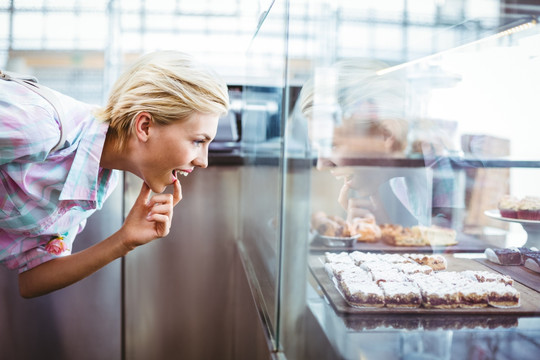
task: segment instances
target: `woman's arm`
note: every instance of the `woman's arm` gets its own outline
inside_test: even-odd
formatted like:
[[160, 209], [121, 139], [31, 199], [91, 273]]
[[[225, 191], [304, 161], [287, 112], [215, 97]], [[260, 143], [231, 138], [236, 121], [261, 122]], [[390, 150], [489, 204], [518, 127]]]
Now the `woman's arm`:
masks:
[[182, 199], [180, 183], [177, 179], [174, 184], [174, 194], [158, 194], [150, 198], [150, 188], [144, 183], [137, 199], [120, 230], [104, 240], [86, 249], [71, 255], [54, 259], [25, 272], [19, 274], [19, 289], [22, 297], [29, 298], [43, 295], [65, 287], [81, 280], [118, 258], [122, 257], [135, 248], [167, 235], [170, 229], [174, 206]]

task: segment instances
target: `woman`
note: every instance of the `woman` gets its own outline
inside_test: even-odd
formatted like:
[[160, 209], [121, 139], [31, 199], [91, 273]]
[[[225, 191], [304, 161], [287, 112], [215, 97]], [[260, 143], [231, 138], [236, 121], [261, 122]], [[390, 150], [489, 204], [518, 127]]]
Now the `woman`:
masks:
[[351, 165], [356, 158], [375, 159], [402, 157], [407, 147], [408, 123], [406, 116], [406, 82], [403, 74], [398, 72], [381, 75], [379, 71], [389, 67], [384, 63], [375, 59], [354, 58], [342, 60], [327, 68], [320, 69], [303, 87], [299, 96], [299, 117], [306, 120], [310, 146], [317, 149], [319, 153], [317, 168], [321, 170], [328, 170], [343, 183], [337, 200], [347, 213], [347, 220], [374, 214], [379, 223], [398, 223], [408, 226], [420, 224], [429, 224], [431, 203], [430, 176], [424, 168], [409, 168]]
[[[75, 283], [139, 246], [165, 236], [169, 233], [174, 207], [182, 198], [178, 174], [187, 175], [197, 167], [206, 168], [209, 144], [216, 135], [218, 119], [228, 111], [228, 92], [225, 83], [186, 54], [171, 51], [151, 53], [142, 57], [116, 81], [105, 108], [97, 109], [55, 92], [56, 102], [62, 107], [62, 111], [39, 95], [14, 81], [0, 81], [0, 175], [0, 262], [11, 269], [18, 269], [20, 294], [24, 297], [39, 296]], [[128, 171], [144, 180], [139, 195], [121, 228], [108, 238], [82, 251], [71, 254], [72, 245], [76, 235], [84, 228], [87, 218], [101, 207], [118, 182], [118, 170]], [[169, 184], [173, 186], [173, 194], [161, 194]], [[58, 138], [66, 138], [57, 147]]]

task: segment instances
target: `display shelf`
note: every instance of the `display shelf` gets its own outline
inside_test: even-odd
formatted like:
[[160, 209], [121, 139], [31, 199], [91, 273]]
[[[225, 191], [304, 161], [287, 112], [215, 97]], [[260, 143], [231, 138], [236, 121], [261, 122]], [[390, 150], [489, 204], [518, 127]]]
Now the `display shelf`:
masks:
[[477, 168], [540, 168], [540, 160], [534, 160], [514, 158], [501, 158], [485, 157], [487, 158], [461, 156], [455, 157], [451, 156], [425, 157], [418, 156], [404, 157], [390, 157], [344, 157], [322, 158], [318, 160], [326, 164], [338, 164], [341, 166], [367, 166], [390, 167], [434, 167], [444, 163], [449, 165], [454, 169]]

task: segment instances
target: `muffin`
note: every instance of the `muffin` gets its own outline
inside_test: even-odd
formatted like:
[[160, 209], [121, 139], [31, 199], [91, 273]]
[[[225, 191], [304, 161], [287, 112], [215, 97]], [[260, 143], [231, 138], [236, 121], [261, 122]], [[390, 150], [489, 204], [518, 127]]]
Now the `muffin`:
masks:
[[505, 195], [499, 200], [498, 205], [499, 212], [502, 217], [510, 218], [514, 218], [514, 219], [518, 218], [518, 210], [520, 202], [518, 198], [514, 196], [510, 195]]
[[528, 196], [520, 200], [518, 207], [517, 214], [518, 212], [518, 219], [529, 220], [540, 220], [540, 197]]

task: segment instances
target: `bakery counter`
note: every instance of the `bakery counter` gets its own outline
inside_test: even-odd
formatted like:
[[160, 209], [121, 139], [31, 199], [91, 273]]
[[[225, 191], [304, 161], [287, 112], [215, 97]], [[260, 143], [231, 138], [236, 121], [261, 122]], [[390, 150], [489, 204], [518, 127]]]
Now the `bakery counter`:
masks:
[[522, 277], [514, 267], [509, 267], [507, 274], [504, 269], [486, 266], [486, 259], [478, 254], [465, 254], [443, 255], [447, 262], [447, 269], [442, 272], [449, 272], [456, 275], [463, 272], [491, 273], [495, 278], [508, 279], [508, 273], [512, 274], [513, 286], [521, 296], [519, 302], [510, 306], [463, 306], [456, 297], [455, 306], [441, 307], [433, 307], [417, 305], [409, 307], [369, 306], [360, 307], [351, 305], [323, 265], [325, 254], [311, 254], [310, 259], [310, 274], [307, 296], [308, 311], [317, 321], [318, 325], [339, 357], [345, 359], [373, 358], [378, 359], [461, 359], [472, 358], [513, 359], [536, 359], [540, 346], [540, 274], [536, 274], [536, 281], [532, 283], [530, 277]]

